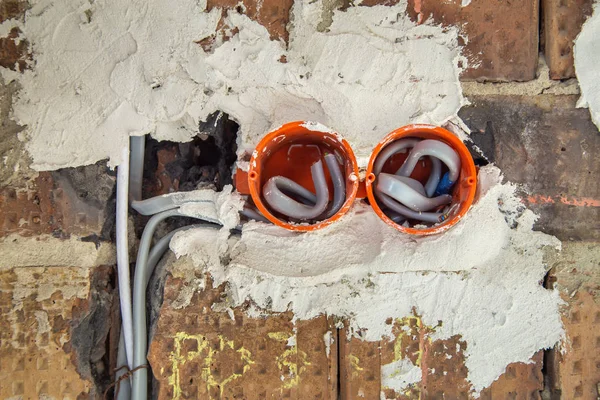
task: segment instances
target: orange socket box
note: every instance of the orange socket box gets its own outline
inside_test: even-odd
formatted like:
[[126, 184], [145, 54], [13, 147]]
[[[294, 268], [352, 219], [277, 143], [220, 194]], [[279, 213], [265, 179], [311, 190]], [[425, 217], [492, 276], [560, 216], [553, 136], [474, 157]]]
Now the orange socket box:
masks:
[[[366, 191], [370, 204], [375, 212], [381, 219], [401, 232], [414, 235], [430, 235], [443, 232], [458, 222], [466, 213], [472, 204], [476, 193], [477, 171], [469, 151], [462, 141], [455, 135], [443, 128], [424, 124], [415, 124], [400, 128], [390, 133], [376, 146], [371, 155], [367, 170], [366, 181]], [[432, 227], [420, 229], [399, 225], [390, 219], [380, 208], [373, 192], [373, 186], [376, 178], [372, 171], [375, 161], [382, 150], [388, 145], [398, 140], [408, 138], [434, 139], [441, 141], [453, 148], [458, 154], [461, 161], [461, 168], [459, 178], [455, 184], [452, 191], [453, 200], [450, 206], [450, 213], [444, 221]], [[384, 172], [395, 171], [400, 167], [408, 155], [400, 153], [390, 158], [383, 167]], [[424, 183], [429, 175], [432, 163], [426, 158], [424, 165], [416, 168], [411, 177]]]
[[[459, 138], [443, 128], [425, 124], [409, 125], [395, 130], [378, 143], [371, 155], [366, 174], [366, 182], [359, 182], [357, 161], [348, 142], [335, 133], [309, 122], [297, 121], [285, 125], [265, 136], [258, 144], [250, 161], [250, 166], [247, 172], [240, 170], [236, 171], [236, 187], [241, 194], [250, 194], [259, 211], [274, 224], [290, 230], [299, 231], [312, 231], [328, 225], [336, 221], [348, 211], [356, 198], [367, 197], [374, 211], [381, 219], [401, 232], [416, 235], [430, 235], [443, 232], [458, 222], [466, 213], [473, 202], [476, 190], [476, 169], [469, 151]], [[386, 216], [379, 206], [373, 192], [373, 184], [376, 178], [372, 171], [375, 160], [381, 151], [394, 141], [408, 137], [439, 140], [449, 145], [459, 154], [461, 165], [459, 180], [454, 186], [452, 194], [453, 201], [450, 207], [450, 213], [443, 222], [432, 227], [420, 229], [399, 225]], [[286, 220], [284, 216], [273, 213], [265, 206], [261, 193], [262, 187], [271, 177], [278, 175], [289, 178], [310, 190], [314, 191], [310, 167], [327, 152], [333, 152], [344, 162], [343, 169], [346, 179], [346, 201], [340, 210], [329, 219], [312, 224], [295, 224]], [[412, 172], [411, 177], [424, 183], [429, 175], [431, 164], [430, 159], [426, 159]], [[386, 172], [393, 171], [400, 167], [408, 154], [399, 153], [391, 157], [382, 168]], [[331, 179], [327, 171], [326, 176], [331, 194], [332, 190]]]
[[[351, 208], [357, 193], [359, 184], [357, 163], [353, 152], [348, 142], [337, 134], [328, 130], [318, 124], [301, 121], [297, 121], [286, 124], [265, 136], [258, 144], [252, 156], [247, 174], [247, 189], [259, 211], [268, 219], [276, 225], [295, 231], [312, 231], [328, 225], [342, 217]], [[295, 224], [286, 220], [284, 216], [271, 212], [263, 203], [262, 187], [273, 176], [281, 176], [286, 177], [314, 192], [315, 188], [313, 183], [310, 167], [328, 152], [335, 154], [339, 160], [343, 161], [342, 171], [346, 179], [346, 200], [340, 210], [330, 218], [313, 224]], [[236, 180], [238, 191], [244, 195], [244, 173], [238, 170], [236, 174]], [[327, 169], [326, 176], [330, 194], [333, 192], [333, 185]]]

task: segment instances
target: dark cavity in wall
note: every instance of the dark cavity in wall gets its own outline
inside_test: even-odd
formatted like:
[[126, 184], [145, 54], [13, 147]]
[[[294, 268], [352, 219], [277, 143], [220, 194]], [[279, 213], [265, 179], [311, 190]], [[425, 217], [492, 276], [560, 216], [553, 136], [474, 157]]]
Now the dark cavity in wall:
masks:
[[71, 358], [81, 376], [93, 382], [91, 398], [100, 398], [112, 381], [112, 370], [109, 355], [117, 351], [111, 347], [108, 338], [110, 330], [119, 328], [111, 326], [111, 311], [114, 298], [114, 272], [112, 266], [100, 266], [90, 270], [90, 297], [76, 306], [71, 323], [71, 341], [64, 346], [64, 350], [71, 354]]
[[[218, 111], [207, 117], [206, 121], [200, 123], [197, 136], [187, 143], [179, 143], [168, 141], [158, 141], [148, 136], [146, 142], [142, 195], [144, 199], [168, 193], [190, 191], [198, 189], [210, 189], [218, 191], [222, 191], [225, 185], [232, 184], [233, 166], [237, 158], [237, 137], [239, 126], [236, 122], [230, 119], [228, 114]], [[165, 232], [186, 225], [197, 223], [199, 221], [189, 218], [171, 218], [157, 230], [157, 235]], [[134, 212], [136, 232], [139, 238], [148, 219]]]
[[219, 111], [209, 115], [206, 121], [200, 123], [198, 135], [189, 142], [185, 143], [178, 143], [167, 141], [159, 142], [151, 138], [147, 138], [145, 158], [143, 195], [147, 198], [176, 191], [189, 191], [201, 188], [207, 188], [221, 191], [225, 185], [232, 183], [232, 170], [236, 157], [238, 124], [231, 120], [227, 114]]

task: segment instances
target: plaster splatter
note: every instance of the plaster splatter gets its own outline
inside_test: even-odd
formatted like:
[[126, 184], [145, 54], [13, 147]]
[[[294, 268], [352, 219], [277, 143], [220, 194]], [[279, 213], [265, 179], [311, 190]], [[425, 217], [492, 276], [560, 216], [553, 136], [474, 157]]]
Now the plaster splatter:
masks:
[[581, 96], [577, 105], [580, 107], [588, 107], [593, 121], [600, 129], [600, 70], [597, 68], [600, 63], [600, 3], [596, 2], [594, 5], [594, 11], [592, 15], [584, 24], [580, 33], [575, 41], [574, 52], [574, 57], [576, 74], [581, 88]]
[[[23, 23], [11, 19], [0, 24], [0, 33], [17, 26], [32, 45], [36, 65], [22, 74], [2, 69], [3, 79], [18, 81], [22, 88], [11, 117], [26, 127], [27, 147], [36, 169], [56, 169], [108, 159], [111, 166], [117, 165], [129, 135], [150, 134], [160, 140], [188, 141], [197, 134], [199, 122], [217, 110], [226, 112], [241, 125], [237, 151], [249, 154], [265, 132], [292, 120], [315, 120], [347, 138], [363, 167], [375, 143], [392, 130], [408, 123], [442, 124], [453, 119], [464, 102], [459, 81], [459, 63], [466, 64], [459, 51], [457, 29], [412, 23], [405, 14], [406, 0], [391, 7], [353, 7], [333, 14], [331, 25], [322, 33], [317, 26], [323, 13], [321, 2], [297, 1], [294, 6], [289, 46], [271, 40], [265, 28], [232, 10], [223, 21], [237, 33], [226, 42], [217, 41], [211, 54], [196, 43], [214, 34], [222, 12], [216, 9], [207, 14], [205, 1], [115, 0], [33, 0]], [[467, 342], [466, 363], [475, 393], [490, 385], [511, 362], [527, 362], [538, 349], [551, 346], [562, 337], [557, 294], [538, 285], [544, 274], [542, 247], [559, 245], [554, 238], [532, 231], [533, 213], [516, 211], [520, 206], [511, 185], [500, 185], [497, 169], [485, 168], [480, 173], [480, 199], [461, 223], [440, 237], [418, 238], [403, 236], [379, 220], [369, 208], [359, 203], [340, 221], [318, 232], [307, 234], [292, 233], [258, 223], [247, 223], [240, 239], [230, 235], [229, 230], [200, 229], [178, 234], [170, 245], [179, 258], [184, 256], [212, 275], [216, 284], [229, 282], [229, 297], [232, 307], [251, 299], [256, 310], [293, 311], [296, 319], [308, 319], [323, 313], [349, 317], [350, 333], [370, 341], [392, 336], [391, 327], [384, 322], [390, 317], [402, 318], [417, 310], [427, 324], [445, 323], [434, 334], [439, 340], [458, 334]], [[239, 197], [227, 195], [216, 209], [188, 208], [183, 212], [216, 217], [230, 227], [238, 222]], [[410, 369], [387, 382], [399, 387], [417, 378]], [[192, 293], [203, 286], [194, 280], [179, 305], [184, 308]], [[515, 210], [509, 224], [507, 210]]]
[[402, 359], [382, 366], [381, 374], [381, 385], [386, 388], [395, 390], [396, 392], [401, 393], [411, 384], [420, 382], [422, 378], [422, 372], [420, 367], [415, 365], [408, 359]]
[[[322, 314], [348, 317], [351, 334], [370, 341], [393, 336], [392, 327], [385, 320], [411, 315], [414, 308], [428, 325], [443, 324], [432, 335], [432, 340], [446, 339], [459, 334], [468, 344], [465, 354], [469, 380], [475, 393], [488, 386], [503, 373], [507, 365], [513, 362], [528, 362], [538, 349], [552, 346], [561, 339], [562, 329], [558, 309], [560, 300], [557, 292], [544, 289], [540, 284], [546, 271], [543, 259], [544, 247], [560, 247], [560, 242], [551, 236], [531, 230], [536, 215], [524, 208], [516, 196], [514, 185], [500, 184], [499, 172], [494, 166], [480, 169], [478, 201], [457, 226], [440, 236], [417, 238], [403, 235], [379, 220], [373, 211], [359, 203], [339, 222], [319, 231], [303, 234], [289, 232], [261, 223], [246, 224], [240, 238], [218, 236], [204, 229], [182, 232], [174, 237], [170, 247], [178, 257], [186, 256], [197, 266], [210, 273], [217, 285], [229, 281], [228, 298], [233, 307], [250, 300], [260, 308], [275, 311], [293, 311], [297, 320], [309, 319]], [[398, 381], [409, 379], [409, 372], [395, 375]], [[230, 260], [224, 266], [221, 260]]]
[[[232, 10], [225, 17], [225, 24], [240, 31], [228, 41], [216, 43], [213, 53], [206, 53], [197, 42], [215, 33], [221, 13], [217, 8], [206, 14], [206, 2], [189, 0], [172, 3], [157, 0], [141, 1], [34, 0], [23, 24], [14, 20], [4, 21], [0, 32], [17, 25], [32, 45], [36, 65], [22, 74], [2, 69], [5, 80], [16, 80], [23, 86], [11, 117], [27, 128], [27, 149], [33, 157], [33, 168], [45, 170], [88, 164], [107, 158], [111, 167], [120, 163], [120, 150], [126, 143], [128, 136], [149, 133], [161, 140], [188, 141], [198, 133], [198, 122], [217, 110], [225, 111], [241, 125], [240, 152], [251, 151], [260, 138], [271, 129], [292, 120], [311, 120], [318, 121], [346, 137], [359, 155], [370, 151], [374, 143], [394, 129], [410, 122], [442, 123], [453, 117], [464, 102], [458, 80], [460, 55], [456, 29], [414, 24], [405, 14], [406, 0], [392, 7], [352, 7], [344, 12], [335, 12], [331, 26], [324, 33], [317, 30], [322, 3], [297, 1], [294, 5], [289, 47], [282, 42], [272, 41], [265, 27]], [[283, 54], [287, 63], [279, 62]]]

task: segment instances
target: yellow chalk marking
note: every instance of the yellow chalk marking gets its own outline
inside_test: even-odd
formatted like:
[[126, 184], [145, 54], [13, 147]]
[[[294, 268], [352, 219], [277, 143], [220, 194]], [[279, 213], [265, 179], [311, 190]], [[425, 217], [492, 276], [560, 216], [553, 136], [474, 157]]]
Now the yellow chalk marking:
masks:
[[349, 362], [352, 369], [352, 375], [353, 377], [357, 377], [359, 375], [359, 371], [363, 371], [365, 369], [362, 367], [360, 367], [360, 361], [358, 357], [352, 354], [348, 356]]
[[[311, 363], [307, 361], [308, 355], [303, 351], [298, 349], [297, 343], [284, 351], [281, 355], [277, 357], [277, 363], [279, 371], [283, 374], [287, 367], [288, 375], [283, 382], [282, 388], [287, 389], [298, 386], [300, 376], [305, 370], [307, 365], [311, 365]], [[267, 334], [269, 338], [279, 341], [283, 341], [287, 342], [294, 334], [290, 332], [271, 332]]]
[[[206, 383], [209, 393], [211, 388], [218, 386], [220, 391], [220, 397], [222, 397], [226, 385], [232, 381], [240, 377], [249, 370], [250, 366], [255, 363], [251, 358], [251, 352], [243, 347], [236, 350], [244, 364], [242, 373], [233, 373], [229, 376], [220, 382], [216, 380], [210, 368], [216, 355], [228, 348], [233, 350], [235, 346], [234, 341], [228, 339], [218, 334], [219, 344], [217, 349], [211, 348], [207, 339], [204, 335], [190, 335], [184, 332], [178, 332], [174, 337], [174, 350], [170, 355], [170, 359], [172, 363], [172, 374], [168, 381], [173, 388], [173, 400], [180, 400], [182, 393], [180, 382], [180, 367], [189, 361], [196, 359], [206, 350], [206, 355], [203, 360], [203, 364], [201, 376]], [[196, 351], [188, 351], [185, 355], [181, 353], [182, 347], [183, 340], [196, 340]]]

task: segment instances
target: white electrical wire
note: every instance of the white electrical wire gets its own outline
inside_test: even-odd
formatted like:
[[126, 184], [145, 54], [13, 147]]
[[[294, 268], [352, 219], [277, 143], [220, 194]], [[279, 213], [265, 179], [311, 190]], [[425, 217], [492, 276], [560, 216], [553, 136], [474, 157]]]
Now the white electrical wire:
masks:
[[127, 357], [127, 364], [131, 370], [133, 363], [133, 332], [132, 309], [128, 240], [128, 208], [129, 186], [129, 144], [122, 150], [122, 158], [117, 170], [116, 222], [116, 236], [118, 280], [123, 334], [124, 332], [125, 349]]

